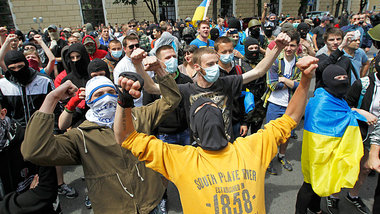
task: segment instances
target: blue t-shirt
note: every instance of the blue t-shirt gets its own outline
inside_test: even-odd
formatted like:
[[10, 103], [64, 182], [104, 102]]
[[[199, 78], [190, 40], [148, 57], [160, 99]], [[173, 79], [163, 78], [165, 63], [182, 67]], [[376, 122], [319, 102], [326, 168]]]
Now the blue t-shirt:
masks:
[[190, 45], [195, 45], [199, 48], [205, 47], [209, 46], [207, 47], [214, 49], [214, 41], [209, 39], [208, 40], [209, 45], [208, 43], [207, 45], [207, 43], [202, 41], [197, 38], [191, 42]]
[[[367, 62], [368, 60], [368, 58], [365, 52], [365, 51], [360, 48], [355, 51], [354, 57], [353, 57], [344, 51], [345, 54], [344, 55], [348, 57], [350, 59], [352, 66], [353, 64], [354, 70], [354, 71], [359, 78], [360, 76], [360, 70], [363, 64]], [[356, 79], [354, 74], [351, 74], [351, 83], [353, 83]]]

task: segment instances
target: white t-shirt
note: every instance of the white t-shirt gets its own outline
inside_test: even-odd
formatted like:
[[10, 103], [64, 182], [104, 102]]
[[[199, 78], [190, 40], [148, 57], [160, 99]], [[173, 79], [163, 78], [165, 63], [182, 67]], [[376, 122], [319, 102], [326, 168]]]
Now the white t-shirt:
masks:
[[[287, 107], [289, 102], [289, 95], [288, 88], [283, 89], [277, 90], [276, 90], [272, 92], [268, 100], [268, 101], [281, 106]], [[292, 74], [292, 68], [294, 67], [295, 63], [295, 56], [289, 63], [284, 57], [284, 64], [285, 64], [283, 76], [289, 79], [291, 79], [290, 78]]]
[[[373, 97], [371, 105], [369, 111], [371, 113], [377, 117], [379, 118], [380, 114], [380, 81], [377, 77], [377, 75], [373, 75], [375, 76], [375, 84]], [[370, 125], [368, 129], [368, 135], [372, 133], [374, 129], [374, 125]]]

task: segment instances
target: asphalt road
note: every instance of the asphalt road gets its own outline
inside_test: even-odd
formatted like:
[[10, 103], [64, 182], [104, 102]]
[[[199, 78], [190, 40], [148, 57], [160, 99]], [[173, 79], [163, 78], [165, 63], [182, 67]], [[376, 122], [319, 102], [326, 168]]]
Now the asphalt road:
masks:
[[[290, 172], [283, 169], [279, 162], [275, 159], [275, 167], [278, 169], [279, 175], [275, 176], [267, 174], [265, 184], [265, 199], [266, 210], [268, 214], [291, 214], [295, 212], [296, 195], [303, 182], [303, 178], [301, 170], [301, 162], [300, 162], [302, 142], [302, 130], [303, 124], [302, 123], [297, 127], [296, 132], [298, 136], [297, 140], [291, 139], [287, 151], [287, 158], [292, 162], [294, 170]], [[83, 171], [81, 166], [69, 166], [64, 168], [64, 172], [65, 182], [74, 187], [78, 190], [79, 196], [74, 199], [67, 199], [64, 197], [60, 196], [61, 205], [64, 213], [82, 214], [93, 213], [91, 209], [87, 209], [84, 205], [86, 188], [85, 187], [85, 183], [81, 178], [83, 175]], [[374, 190], [376, 186], [378, 173], [376, 176], [368, 177], [361, 189], [360, 195], [365, 203], [372, 211]], [[177, 189], [173, 184], [169, 184], [168, 191], [168, 206], [169, 214], [173, 214], [182, 213], [181, 205]], [[354, 206], [347, 202], [344, 197], [346, 194], [347, 190], [343, 190], [340, 195], [341, 199], [339, 206], [340, 206], [340, 214], [354, 214], [359, 213]], [[326, 212], [326, 201], [323, 197], [321, 207]], [[367, 55], [371, 58], [376, 51], [373, 47]], [[312, 84], [311, 89], [315, 88]], [[310, 90], [310, 96], [313, 94]], [[113, 199], [104, 199], [108, 201]]]

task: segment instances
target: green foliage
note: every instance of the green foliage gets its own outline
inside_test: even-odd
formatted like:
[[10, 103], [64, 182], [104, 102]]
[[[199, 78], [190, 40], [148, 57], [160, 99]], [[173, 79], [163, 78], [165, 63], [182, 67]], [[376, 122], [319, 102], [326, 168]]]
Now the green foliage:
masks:
[[137, 4], [137, 0], [114, 0], [113, 4], [117, 4], [121, 3], [125, 5], [135, 5]]

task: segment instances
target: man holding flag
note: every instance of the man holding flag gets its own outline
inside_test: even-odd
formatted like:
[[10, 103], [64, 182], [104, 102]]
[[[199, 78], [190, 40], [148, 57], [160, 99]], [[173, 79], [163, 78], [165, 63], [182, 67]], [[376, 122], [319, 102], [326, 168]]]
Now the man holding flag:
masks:
[[335, 193], [340, 192], [341, 188], [352, 188], [355, 184], [359, 174], [360, 168], [360, 161], [363, 154], [362, 140], [359, 127], [357, 120], [368, 121], [364, 117], [357, 112], [352, 110], [343, 98], [347, 92], [349, 84], [349, 80], [346, 71], [338, 65], [332, 64], [325, 68], [322, 75], [322, 79], [325, 87], [317, 89], [306, 107], [301, 160], [304, 178], [304, 182], [297, 195], [296, 210], [296, 214], [306, 214], [308, 209], [314, 213], [322, 213], [320, 206], [321, 197], [325, 197]]

